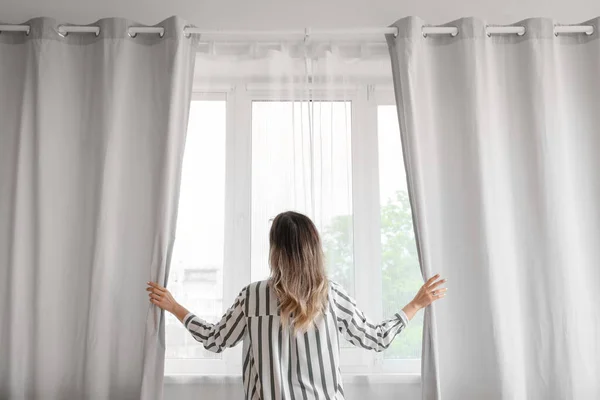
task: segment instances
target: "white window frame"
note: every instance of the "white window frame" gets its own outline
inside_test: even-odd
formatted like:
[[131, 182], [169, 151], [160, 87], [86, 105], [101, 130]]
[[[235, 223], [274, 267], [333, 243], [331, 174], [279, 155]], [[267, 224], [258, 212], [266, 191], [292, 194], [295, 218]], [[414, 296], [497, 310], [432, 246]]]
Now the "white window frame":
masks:
[[[212, 86], [208, 88], [193, 87], [192, 101], [205, 100], [226, 100], [226, 125], [225, 222], [224, 236], [225, 246], [223, 269], [223, 313], [230, 306], [239, 292], [250, 280], [250, 195], [251, 161], [250, 157], [251, 143], [248, 133], [251, 132], [251, 116], [240, 103], [234, 86]], [[171, 358], [165, 360], [165, 375], [239, 375], [242, 367], [241, 345], [223, 352], [220, 359], [186, 358], [177, 359]], [[244, 125], [248, 126], [246, 134], [242, 133]]]
[[[385, 359], [383, 354], [378, 354], [377, 367], [376, 369], [378, 373], [388, 374], [392, 373], [401, 374], [412, 374], [420, 376], [421, 368], [421, 359]], [[396, 105], [395, 94], [393, 85], [373, 85], [370, 90], [369, 100], [372, 105], [375, 119], [375, 132], [378, 132], [377, 127], [377, 114], [379, 106]], [[381, 283], [381, 272], [379, 269], [379, 279]], [[377, 234], [379, 238], [382, 232], [379, 230]], [[378, 220], [380, 220], [380, 212], [378, 209]], [[378, 303], [382, 308], [382, 303], [381, 299]], [[380, 166], [377, 158], [377, 168]], [[378, 196], [378, 206], [380, 204]], [[381, 248], [378, 250], [381, 252]], [[376, 135], [376, 140], [378, 139]], [[379, 197], [379, 189], [378, 194]]]
[[[353, 226], [354, 248], [355, 298], [360, 308], [375, 321], [383, 319], [381, 259], [379, 178], [377, 109], [379, 105], [395, 105], [392, 85], [358, 84], [340, 89], [339, 96], [335, 91], [314, 89], [309, 98], [315, 101], [350, 101], [352, 105], [351, 148]], [[252, 101], [284, 100], [299, 101], [298, 97], [286, 99], [262, 86], [239, 84], [206, 87], [194, 86], [192, 100], [226, 100], [226, 186], [225, 229], [225, 248], [223, 278], [223, 312], [230, 306], [241, 288], [251, 281], [251, 257]], [[383, 353], [372, 352], [359, 348], [349, 348], [341, 347], [341, 367], [344, 374], [402, 374], [419, 375], [421, 360], [384, 359]], [[165, 364], [165, 375], [240, 375], [242, 366], [241, 344], [223, 352], [221, 359], [166, 359]]]

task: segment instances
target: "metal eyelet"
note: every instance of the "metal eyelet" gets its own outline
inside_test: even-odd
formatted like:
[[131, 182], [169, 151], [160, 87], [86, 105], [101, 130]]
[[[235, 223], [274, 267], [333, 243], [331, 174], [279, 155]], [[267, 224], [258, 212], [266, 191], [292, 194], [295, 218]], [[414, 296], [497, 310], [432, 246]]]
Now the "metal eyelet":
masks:
[[58, 25], [57, 30], [56, 30], [58, 35], [62, 37], [62, 38], [66, 38], [68, 36], [68, 32], [64, 32], [64, 33], [61, 32], [61, 28], [63, 28], [63, 25]]

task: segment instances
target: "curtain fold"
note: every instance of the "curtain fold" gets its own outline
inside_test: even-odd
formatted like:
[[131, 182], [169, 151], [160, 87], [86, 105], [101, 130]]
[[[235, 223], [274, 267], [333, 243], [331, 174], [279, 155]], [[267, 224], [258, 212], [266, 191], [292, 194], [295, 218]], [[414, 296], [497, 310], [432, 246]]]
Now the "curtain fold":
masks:
[[150, 280], [166, 283], [174, 233], [180, 171], [193, 76], [195, 40], [183, 36], [184, 21], [174, 17], [162, 22], [165, 36], [140, 34], [130, 38], [126, 29], [136, 23], [121, 19], [104, 19], [93, 24], [100, 27], [100, 34], [57, 34], [58, 22], [44, 17], [29, 21], [30, 34], [2, 32], [0, 40], [0, 280], [0, 399], [38, 398], [43, 399], [161, 399], [164, 350], [164, 323], [162, 315], [146, 301], [145, 283]]
[[525, 26], [525, 35], [486, 36], [486, 21], [467, 18], [447, 24], [458, 27], [458, 36], [422, 36], [423, 21], [416, 17], [398, 21], [399, 36], [388, 38], [392, 61], [399, 120], [424, 277], [440, 272], [449, 278], [449, 295], [425, 317], [423, 372], [423, 399], [600, 399], [600, 346], [596, 338], [600, 337], [600, 302], [595, 294], [600, 278], [599, 260], [600, 218], [600, 158], [596, 155], [600, 144], [600, 100], [598, 18], [585, 24], [594, 26], [595, 34], [554, 35], [554, 20], [532, 19], [515, 24]]

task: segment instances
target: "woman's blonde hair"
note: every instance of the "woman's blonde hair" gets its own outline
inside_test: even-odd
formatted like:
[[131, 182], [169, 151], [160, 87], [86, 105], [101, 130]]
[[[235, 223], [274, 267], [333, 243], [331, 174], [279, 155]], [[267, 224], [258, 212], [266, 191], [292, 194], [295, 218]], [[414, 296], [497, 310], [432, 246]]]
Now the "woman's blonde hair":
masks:
[[306, 331], [316, 319], [325, 312], [328, 294], [328, 282], [324, 265], [324, 257], [320, 237], [315, 225], [308, 217], [299, 213], [289, 211], [279, 214], [273, 221], [270, 233], [270, 262], [271, 272], [270, 283], [276, 294], [280, 303], [280, 314], [283, 324], [290, 324], [295, 332]]

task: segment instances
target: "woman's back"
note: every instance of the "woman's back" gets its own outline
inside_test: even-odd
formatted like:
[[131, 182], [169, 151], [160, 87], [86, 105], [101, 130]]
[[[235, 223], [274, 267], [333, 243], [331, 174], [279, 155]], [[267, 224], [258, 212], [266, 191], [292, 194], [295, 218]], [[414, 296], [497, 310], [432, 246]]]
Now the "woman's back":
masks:
[[[248, 333], [244, 341], [243, 358], [243, 374], [246, 397], [250, 399], [311, 399], [315, 398], [328, 399], [343, 399], [343, 391], [339, 374], [339, 360], [337, 326], [329, 311], [315, 322], [315, 327], [307, 330], [307, 332], [294, 334], [289, 326], [283, 327], [279, 314], [278, 300], [267, 281], [252, 283], [247, 289], [247, 299], [245, 311]], [[260, 395], [256, 396], [253, 391], [260, 391]]]
[[246, 399], [256, 400], [279, 399], [301, 400], [322, 399], [334, 400], [345, 399], [339, 366], [339, 336], [340, 331], [351, 343], [371, 350], [380, 351], [388, 347], [396, 335], [406, 326], [407, 320], [403, 313], [381, 324], [374, 324], [366, 319], [353, 300], [340, 286], [334, 283], [329, 284], [327, 309], [324, 314], [315, 319], [313, 326], [306, 331], [297, 333], [287, 324], [282, 324], [277, 296], [268, 281], [259, 281], [251, 284], [243, 289], [220, 323], [211, 326], [190, 313], [184, 320], [184, 324], [196, 339], [203, 342], [207, 349], [218, 352], [243, 340], [243, 380]]

